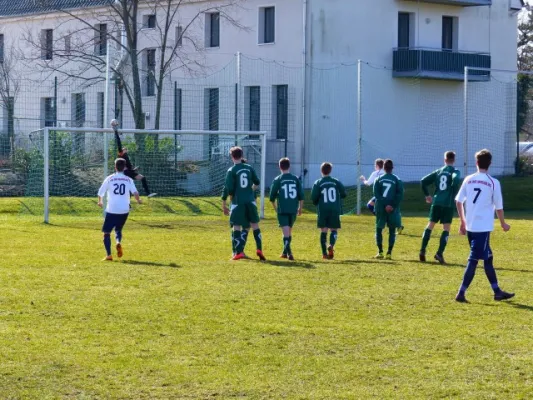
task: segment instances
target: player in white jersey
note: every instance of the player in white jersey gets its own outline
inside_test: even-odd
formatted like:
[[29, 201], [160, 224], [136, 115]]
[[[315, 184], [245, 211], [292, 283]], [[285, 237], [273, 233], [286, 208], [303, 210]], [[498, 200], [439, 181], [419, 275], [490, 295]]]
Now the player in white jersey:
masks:
[[[384, 163], [384, 159], [375, 159], [375, 170], [371, 174], [367, 180], [364, 175], [360, 176], [360, 180], [362, 181], [364, 185], [369, 186], [373, 186], [374, 182], [381, 176], [385, 174], [383, 169]], [[375, 216], [375, 202], [376, 200], [374, 196], [367, 202], [367, 207]]]
[[103, 261], [112, 261], [111, 246], [111, 240], [110, 235], [113, 229], [115, 229], [117, 256], [122, 258], [123, 252], [121, 243], [122, 237], [122, 230], [128, 218], [130, 207], [130, 193], [133, 194], [137, 202], [141, 205], [141, 200], [138, 192], [132, 179], [123, 174], [126, 167], [126, 161], [121, 158], [115, 159], [115, 168], [116, 172], [105, 179], [98, 192], [98, 206], [103, 207], [103, 199], [107, 194], [107, 202], [105, 219], [102, 229], [104, 237], [104, 244], [107, 254]]
[[493, 264], [493, 255], [490, 245], [490, 234], [494, 227], [494, 215], [495, 211], [504, 232], [508, 231], [511, 227], [505, 222], [501, 189], [499, 181], [488, 174], [488, 170], [492, 160], [492, 156], [489, 150], [484, 149], [476, 153], [476, 163], [478, 172], [465, 178], [455, 200], [461, 222], [460, 229], [460, 234], [467, 235], [470, 247], [470, 253], [462, 284], [456, 297], [457, 302], [467, 302], [465, 294], [475, 275], [478, 260], [484, 260], [484, 270], [494, 292], [494, 301], [506, 300], [514, 297], [514, 293], [507, 293], [499, 288], [496, 274]]

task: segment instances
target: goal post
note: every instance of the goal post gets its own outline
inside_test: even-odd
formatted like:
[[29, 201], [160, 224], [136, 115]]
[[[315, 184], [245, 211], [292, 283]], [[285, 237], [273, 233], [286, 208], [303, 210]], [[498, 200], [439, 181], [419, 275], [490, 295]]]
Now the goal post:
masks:
[[[151, 192], [158, 195], [152, 199], [156, 205], [161, 202], [160, 207], [150, 207], [146, 214], [167, 212], [180, 214], [163, 201], [173, 201], [185, 204], [196, 213], [211, 212], [218, 212], [220, 207], [216, 200], [221, 195], [226, 173], [232, 164], [228, 150], [235, 145], [243, 148], [244, 156], [259, 174], [260, 184], [259, 200], [260, 216], [264, 219], [266, 182], [266, 132], [260, 131], [149, 130], [118, 129], [118, 133], [123, 147], [127, 148], [127, 152], [133, 166], [139, 168], [138, 172], [146, 177]], [[43, 180], [44, 222], [49, 224], [50, 216], [54, 211], [54, 201], [63, 198], [85, 198], [96, 197], [98, 188], [107, 175], [113, 171], [113, 162], [117, 155], [117, 144], [115, 140], [115, 130], [107, 128], [45, 127], [42, 131], [42, 140], [34, 138], [33, 143], [42, 155], [42, 162], [35, 162], [35, 166], [42, 165], [40, 180], [38, 171], [30, 171], [30, 174], [38, 175], [36, 181]], [[206, 212], [204, 208], [196, 210], [195, 206], [184, 198], [208, 198], [213, 206]], [[141, 181], [135, 180], [141, 196], [145, 195]]]

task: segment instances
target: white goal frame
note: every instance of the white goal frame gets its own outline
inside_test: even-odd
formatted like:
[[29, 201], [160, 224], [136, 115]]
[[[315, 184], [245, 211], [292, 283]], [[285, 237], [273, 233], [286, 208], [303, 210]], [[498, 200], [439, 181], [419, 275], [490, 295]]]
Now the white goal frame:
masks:
[[[119, 129], [120, 134], [153, 134], [176, 135], [196, 135], [200, 136], [205, 135], [228, 136], [257, 136], [261, 142], [260, 186], [260, 217], [264, 219], [265, 211], [265, 193], [266, 185], [265, 181], [266, 175], [266, 159], [267, 131], [219, 131], [197, 130], [157, 130]], [[114, 130], [110, 128], [83, 128], [61, 127], [44, 127], [43, 132], [44, 183], [44, 223], [49, 223], [50, 189], [50, 148], [49, 143], [51, 131], [57, 131], [82, 134], [87, 133], [103, 133], [104, 143], [103, 149], [104, 153], [104, 173], [102, 180], [109, 175], [108, 167], [109, 155], [109, 143], [108, 134], [114, 134]]]

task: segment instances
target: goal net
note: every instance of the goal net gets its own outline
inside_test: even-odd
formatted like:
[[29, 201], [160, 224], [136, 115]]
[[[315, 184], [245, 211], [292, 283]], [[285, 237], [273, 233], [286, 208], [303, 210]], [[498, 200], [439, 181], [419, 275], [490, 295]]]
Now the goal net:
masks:
[[[157, 195], [140, 205], [132, 203], [132, 212], [142, 215], [221, 215], [220, 195], [223, 189], [226, 173], [232, 164], [228, 150], [234, 146], [242, 146], [246, 161], [256, 169], [261, 181], [261, 187], [257, 194], [261, 210], [261, 216], [264, 216], [265, 170], [265, 132], [216, 131], [122, 130], [87, 128], [46, 128], [41, 131], [33, 133], [30, 139], [30, 154], [25, 195], [34, 199], [28, 206], [38, 210], [41, 202], [44, 222], [49, 222], [51, 215], [84, 215], [95, 207], [95, 198], [103, 179], [114, 171], [114, 160], [118, 157], [119, 146], [127, 150], [127, 156], [138, 173], [145, 177], [150, 193]], [[139, 176], [135, 181], [141, 197], [148, 195]], [[200, 198], [193, 202], [190, 198]]]

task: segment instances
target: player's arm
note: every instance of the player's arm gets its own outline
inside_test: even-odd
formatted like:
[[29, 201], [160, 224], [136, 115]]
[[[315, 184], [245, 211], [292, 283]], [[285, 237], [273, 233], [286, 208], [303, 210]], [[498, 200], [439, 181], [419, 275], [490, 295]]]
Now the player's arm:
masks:
[[427, 204], [431, 204], [432, 200], [432, 196], [430, 195], [428, 187], [432, 185], [435, 181], [437, 173], [436, 171], [433, 172], [423, 177], [420, 182], [422, 191], [423, 191]]
[[224, 186], [223, 189], [221, 197], [222, 201], [222, 207], [224, 215], [229, 215], [229, 210], [226, 203], [229, 196], [229, 194], [226, 186]]
[[229, 170], [226, 175], [225, 183], [225, 187], [229, 196], [233, 196], [235, 193], [235, 178], [233, 172], [230, 170]]
[[363, 179], [363, 184], [367, 186], [372, 186], [377, 178], [379, 172], [375, 171], [373, 172], [372, 172], [367, 181], [366, 179], [365, 181], [364, 176], [359, 177]]
[[270, 194], [269, 198], [275, 212], [277, 213], [277, 206], [276, 201], [278, 197], [280, 185], [278, 179], [275, 179], [272, 184], [270, 190]]
[[103, 199], [105, 195], [107, 192], [109, 183], [108, 179], [105, 179], [98, 191], [98, 203], [97, 203], [99, 207], [103, 207]]
[[251, 180], [252, 178], [252, 183], [257, 186], [261, 185], [260, 184], [260, 180], [257, 175], [255, 169], [252, 169], [252, 175]]
[[376, 180], [373, 185], [373, 196], [376, 198], [376, 202], [380, 202], [382, 199], [382, 194], [380, 182], [379, 180]]
[[500, 222], [502, 228], [506, 233], [510, 229], [510, 225], [506, 223], [504, 216], [503, 203], [501, 188], [499, 181], [495, 181], [494, 194], [493, 198], [493, 202], [496, 212], [496, 214]]
[[464, 181], [460, 188], [458, 193], [455, 198], [457, 211], [460, 219], [460, 223], [459, 232], [462, 236], [466, 234], [466, 223], [465, 216], [464, 203], [466, 200], [466, 187], [464, 183]]
[[320, 194], [320, 188], [317, 182], [313, 186], [311, 196], [312, 203], [316, 206], [319, 204]]
[[337, 185], [339, 192], [340, 198], [343, 199], [347, 197], [347, 194], [345, 186], [339, 181], [337, 181], [338, 185]]
[[401, 204], [403, 200], [404, 196], [404, 188], [403, 181], [399, 180], [397, 182], [396, 193], [393, 206], [395, 209], [399, 207]]
[[137, 189], [132, 179], [130, 179], [130, 193], [132, 193], [134, 197], [138, 204], [142, 204], [142, 200], [141, 200]]
[[455, 197], [457, 195], [462, 183], [462, 181], [459, 170], [455, 170], [455, 171], [452, 175], [452, 184], [453, 196]]
[[123, 150], [123, 149], [120, 137], [118, 133], [118, 129], [114, 129], [114, 135], [117, 148], [119, 154], [120, 156]]
[[298, 199], [299, 201], [298, 216], [300, 216], [302, 215], [304, 203], [305, 195], [303, 188], [303, 185], [301, 181], [299, 181], [298, 186]]

